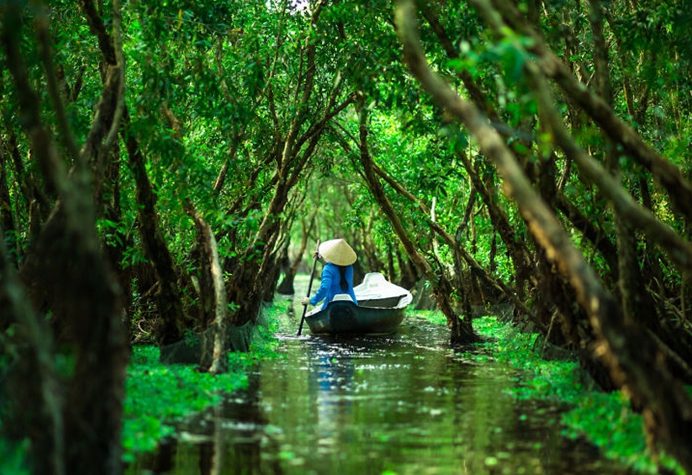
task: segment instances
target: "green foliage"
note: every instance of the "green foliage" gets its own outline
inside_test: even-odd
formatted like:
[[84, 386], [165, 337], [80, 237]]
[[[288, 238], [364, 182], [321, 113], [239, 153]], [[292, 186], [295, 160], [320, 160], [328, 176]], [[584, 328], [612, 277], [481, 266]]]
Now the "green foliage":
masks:
[[249, 357], [261, 359], [273, 359], [279, 357], [278, 349], [280, 345], [280, 341], [275, 336], [279, 330], [279, 323], [282, 317], [288, 313], [288, 309], [293, 304], [292, 300], [284, 299], [286, 300], [276, 299], [277, 300], [263, 310], [262, 315], [262, 324], [256, 327], [253, 335], [253, 339], [251, 343]]
[[446, 317], [440, 311], [425, 310], [409, 311], [412, 315], [421, 317], [432, 323], [442, 325], [446, 325]]
[[28, 449], [29, 441], [27, 440], [20, 443], [10, 442], [0, 439], [0, 472], [4, 475], [28, 475], [31, 473], [26, 463], [26, 456]]
[[278, 341], [272, 336], [277, 324], [272, 312], [286, 311], [280, 306], [267, 312], [269, 325], [257, 327], [249, 353], [230, 352], [228, 356], [230, 371], [226, 374], [215, 375], [199, 372], [194, 366], [182, 365], [163, 365], [159, 363], [159, 349], [151, 346], [134, 347], [126, 382], [126, 397], [124, 407], [123, 446], [125, 460], [133, 460], [136, 454], [155, 450], [161, 439], [173, 435], [175, 424], [183, 418], [196, 414], [220, 402], [224, 396], [247, 386], [246, 371], [260, 360], [277, 357]]
[[242, 387], [246, 382], [243, 375], [236, 370], [226, 375], [216, 376], [198, 372], [194, 367], [179, 365], [164, 366], [158, 362], [159, 354], [157, 347], [135, 347], [126, 382], [126, 397], [124, 407], [123, 446], [126, 459], [132, 459], [135, 453], [153, 450], [161, 438], [171, 435], [174, 431], [172, 424], [186, 415], [200, 411], [219, 402], [223, 391], [231, 391]]

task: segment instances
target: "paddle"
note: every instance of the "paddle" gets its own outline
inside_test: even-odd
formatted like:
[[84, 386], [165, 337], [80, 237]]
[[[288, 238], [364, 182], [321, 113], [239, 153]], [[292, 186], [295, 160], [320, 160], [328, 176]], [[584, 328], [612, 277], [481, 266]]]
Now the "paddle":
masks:
[[[310, 298], [311, 291], [316, 265], [318, 259], [319, 245], [320, 243], [318, 238], [317, 242], [317, 246], [312, 267], [308, 288], [306, 297]], [[300, 336], [302, 332], [302, 329], [306, 314], [307, 310], [307, 305], [304, 305], [304, 307], [297, 335]]]

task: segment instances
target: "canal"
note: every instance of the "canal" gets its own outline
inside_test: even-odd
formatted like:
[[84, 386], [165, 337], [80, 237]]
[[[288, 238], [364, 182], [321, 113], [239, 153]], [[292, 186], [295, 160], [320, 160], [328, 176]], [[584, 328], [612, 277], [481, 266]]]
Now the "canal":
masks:
[[517, 401], [509, 390], [521, 383], [521, 373], [487, 358], [470, 356], [468, 347], [463, 353], [450, 348], [447, 328], [408, 315], [398, 333], [385, 337], [331, 338], [311, 336], [309, 330], [297, 338], [297, 318], [286, 319], [279, 334], [283, 358], [261, 362], [250, 375], [249, 389], [232, 397], [200, 417], [181, 425], [176, 439], [161, 446], [157, 454], [143, 457], [127, 469], [127, 475], [156, 474], [389, 474], [627, 474], [599, 455], [591, 445], [561, 437], [560, 413], [565, 409], [546, 402]]

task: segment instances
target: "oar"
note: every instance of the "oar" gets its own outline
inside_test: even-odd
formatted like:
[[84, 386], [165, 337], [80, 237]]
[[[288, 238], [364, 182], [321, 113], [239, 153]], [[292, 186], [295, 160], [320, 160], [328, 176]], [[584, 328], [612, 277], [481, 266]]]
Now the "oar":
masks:
[[[317, 260], [318, 260], [319, 246], [320, 243], [318, 238], [317, 242], [317, 246], [312, 267], [307, 294], [308, 299], [311, 293], [311, 289], [313, 281]], [[304, 308], [297, 335], [300, 336], [302, 332], [302, 329], [306, 314], [307, 310], [307, 305], [304, 305]]]

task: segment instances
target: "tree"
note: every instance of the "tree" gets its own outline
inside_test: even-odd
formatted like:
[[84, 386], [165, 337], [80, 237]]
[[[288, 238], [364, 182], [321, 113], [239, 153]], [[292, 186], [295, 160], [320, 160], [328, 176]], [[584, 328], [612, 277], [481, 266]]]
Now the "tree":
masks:
[[[2, 300], [9, 303], [2, 327], [16, 326], [19, 338], [13, 345], [26, 345], [25, 357], [19, 359], [12, 375], [15, 397], [24, 396], [37, 403], [36, 416], [14, 415], [19, 433], [31, 436], [35, 473], [121, 473], [121, 420], [127, 349], [121, 319], [120, 290], [100, 248], [92, 190], [99, 188], [100, 164], [111, 149], [119, 121], [123, 60], [118, 40], [120, 12], [117, 1], [113, 6], [113, 25], [112, 56], [106, 56], [105, 84], [84, 145], [78, 149], [59, 94], [47, 13], [42, 4], [32, 11], [38, 49], [65, 153], [69, 160], [65, 161], [41, 115], [41, 98], [29, 80], [29, 72], [21, 54], [21, 32], [25, 22], [18, 4], [5, 4], [2, 9], [2, 40], [7, 67], [13, 79], [15, 98], [19, 105], [23, 127], [47, 188], [56, 197], [48, 220], [43, 224], [22, 268], [21, 285], [3, 245], [0, 289]], [[75, 362], [64, 385], [57, 379], [56, 357], [51, 335], [37, 314], [36, 309], [52, 311], [65, 331], [64, 339]], [[100, 22], [89, 2], [81, 6], [89, 20]], [[73, 163], [69, 175], [66, 163]]]
[[[217, 328], [216, 361], [205, 360], [204, 369], [223, 371], [224, 328], [254, 323], [262, 302], [272, 299], [286, 255], [295, 256], [286, 281], [313, 240], [344, 236], [357, 249], [357, 272], [380, 271], [408, 288], [426, 278], [447, 318], [455, 342], [474, 340], [471, 305], [511, 302], [516, 325], [533, 324], [550, 342], [578, 352], [582, 363], [604, 388], [623, 387], [651, 419], [650, 430], [685, 464], [686, 403], [676, 380], [692, 381], [690, 199], [690, 70], [692, 46], [685, 28], [690, 19], [687, 2], [562, 2], [560, 10], [534, 0], [519, 4], [505, 1], [416, 2], [422, 23], [414, 35], [407, 15], [393, 17], [390, 1], [314, 1], [300, 9], [291, 1], [129, 3], [122, 13], [116, 0], [106, 6], [83, 0], [76, 9], [66, 2], [3, 5], [0, 89], [0, 221], [4, 235], [0, 298], [3, 305], [0, 328], [5, 355], [27, 344], [20, 371], [33, 371], [37, 378], [18, 379], [18, 390], [47, 410], [37, 419], [16, 422], [19, 436], [44, 423], [51, 429], [35, 439], [33, 449], [52, 454], [45, 473], [76, 470], [81, 460], [74, 441], [88, 438], [82, 420], [114, 428], [101, 438], [102, 460], [117, 458], [117, 424], [127, 338], [169, 344], [189, 333]], [[63, 342], [78, 363], [64, 384], [53, 374]], [[105, 361], [108, 367], [82, 395], [75, 389], [98, 371], [92, 361]], [[652, 367], [670, 384], [659, 390], [654, 386]], [[94, 473], [110, 470], [85, 456]], [[55, 386], [66, 402], [48, 395]]]
[[[599, 278], [570, 240], [554, 214], [532, 187], [518, 161], [488, 121], [470, 101], [460, 98], [427, 64], [417, 33], [414, 2], [402, 0], [397, 3], [397, 31], [404, 46], [405, 58], [414, 75], [441, 106], [445, 107], [463, 123], [478, 142], [480, 150], [495, 163], [506, 182], [506, 191], [517, 203], [537, 243], [545, 249], [547, 255], [569, 279], [580, 304], [587, 314], [593, 331], [603, 348], [602, 356], [615, 382], [631, 395], [647, 414], [647, 428], [678, 460], [687, 471], [692, 467], [687, 448], [691, 420], [687, 417], [692, 403], [681, 384], [664, 364], [657, 364], [653, 369], [650, 363], [656, 360], [659, 342], [648, 335], [640, 321], [624, 320], [620, 304], [602, 285]], [[596, 174], [601, 167], [583, 152], [570, 137], [554, 105], [548, 85], [541, 73], [550, 75], [555, 70], [538, 67], [548, 54], [538, 46], [538, 62], [523, 56], [523, 71], [536, 96], [541, 117], [563, 151], [575, 161], [613, 202], [619, 212], [629, 212], [628, 217], [637, 216], [639, 225], [653, 223], [629, 206], [628, 195], [606, 173]], [[506, 34], [502, 16], [489, 2], [478, 0], [473, 4], [497, 34]], [[686, 244], [661, 225], [658, 232], [669, 235], [668, 249], [687, 255]], [[524, 47], [512, 36], [506, 39], [520, 53]], [[682, 269], [687, 268], [687, 257], [674, 258]], [[670, 187], [676, 172], [665, 163], [659, 169], [670, 169]], [[628, 140], [620, 135], [611, 139]], [[594, 103], [601, 99], [589, 96]], [[572, 78], [562, 78], [566, 83]]]

